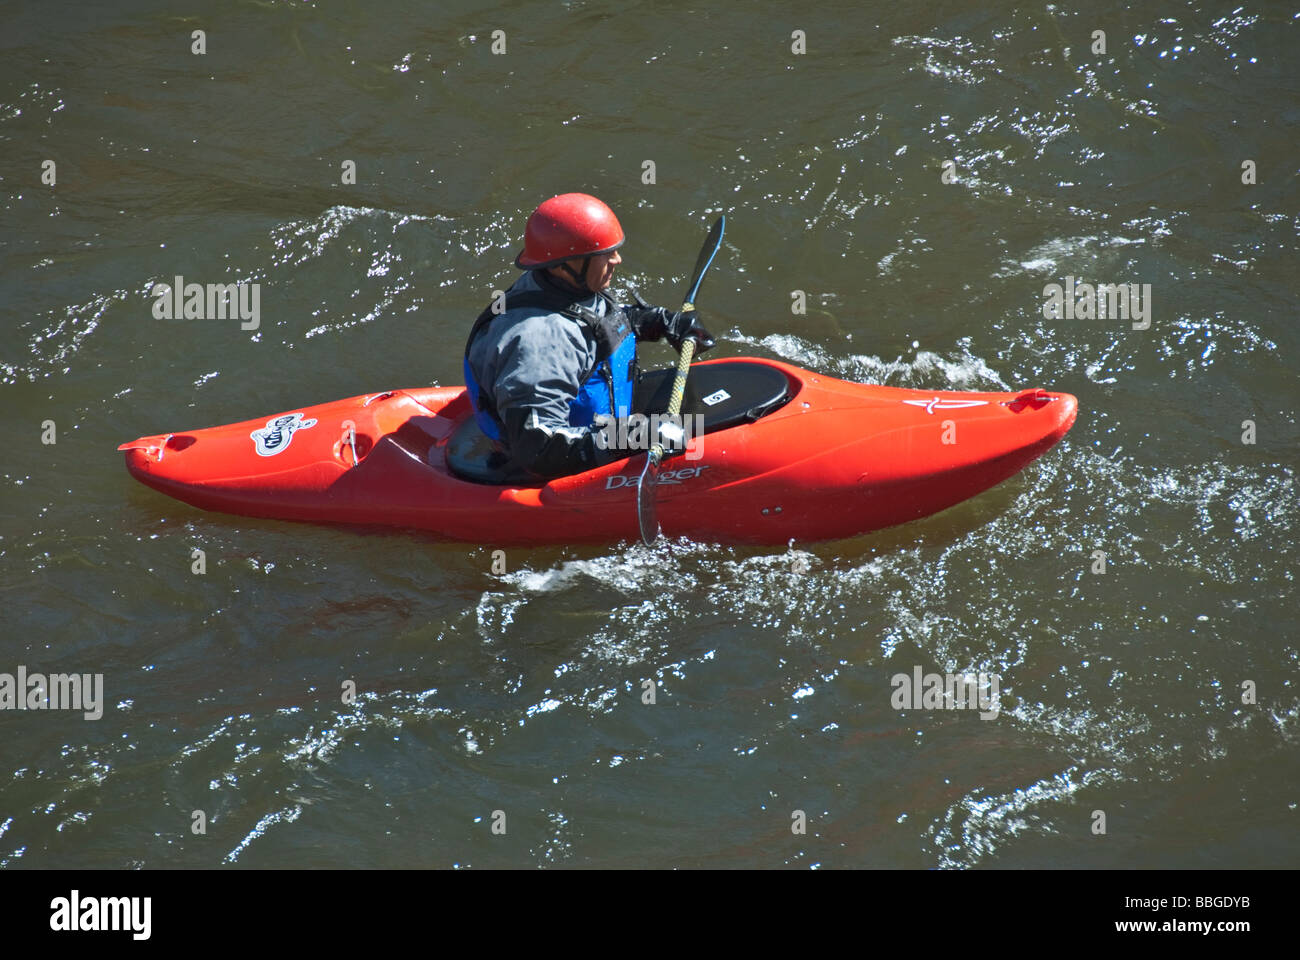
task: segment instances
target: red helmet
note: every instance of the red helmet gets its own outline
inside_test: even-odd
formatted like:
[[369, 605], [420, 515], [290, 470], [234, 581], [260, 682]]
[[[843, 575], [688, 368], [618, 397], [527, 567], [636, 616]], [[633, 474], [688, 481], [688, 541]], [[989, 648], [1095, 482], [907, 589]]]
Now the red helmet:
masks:
[[596, 197], [581, 193], [567, 193], [550, 198], [537, 207], [527, 222], [524, 249], [516, 258], [515, 264], [522, 269], [536, 269], [554, 266], [566, 260], [611, 252], [623, 244], [625, 239], [623, 230], [612, 210]]

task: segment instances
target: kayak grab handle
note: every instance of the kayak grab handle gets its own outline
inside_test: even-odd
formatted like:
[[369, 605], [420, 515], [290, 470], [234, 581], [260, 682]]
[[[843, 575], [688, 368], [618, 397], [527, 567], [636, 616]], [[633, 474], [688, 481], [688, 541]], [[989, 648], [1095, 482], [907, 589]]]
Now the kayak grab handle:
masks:
[[367, 397], [362, 404], [362, 407], [367, 407], [373, 402], [384, 400], [390, 398], [395, 395], [395, 391], [388, 391]]
[[196, 442], [196, 438], [190, 435], [178, 435], [170, 433], [156, 437], [142, 438], [118, 446], [118, 451], [142, 450], [146, 456], [152, 457], [155, 462], [161, 462], [167, 449], [178, 451], [184, 450]]
[[1036, 410], [1059, 398], [1040, 387], [1020, 392], [1014, 399], [1001, 402], [1014, 412], [1019, 413], [1028, 406], [1032, 406]]

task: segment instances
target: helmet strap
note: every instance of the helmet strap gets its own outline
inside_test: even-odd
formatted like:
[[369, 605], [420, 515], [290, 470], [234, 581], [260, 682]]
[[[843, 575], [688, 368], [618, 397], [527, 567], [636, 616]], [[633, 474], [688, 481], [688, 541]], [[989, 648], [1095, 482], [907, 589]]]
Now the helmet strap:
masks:
[[594, 292], [588, 286], [586, 278], [592, 258], [589, 254], [583, 259], [581, 272], [576, 271], [570, 266], [568, 261], [564, 261], [561, 265], [562, 269], [573, 279], [575, 287], [581, 292], [590, 294]]

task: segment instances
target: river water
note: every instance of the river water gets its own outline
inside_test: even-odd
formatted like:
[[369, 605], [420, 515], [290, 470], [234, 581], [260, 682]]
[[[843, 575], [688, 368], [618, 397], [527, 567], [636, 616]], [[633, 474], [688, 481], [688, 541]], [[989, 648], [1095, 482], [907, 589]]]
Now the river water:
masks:
[[[1264, 867], [1300, 862], [1300, 691], [1297, 687], [1297, 168], [1300, 14], [1282, 3], [1054, 4], [647, 4], [165, 3], [15, 5], [0, 41], [0, 381], [6, 461], [0, 469], [0, 671], [103, 673], [103, 718], [57, 711], [0, 713], [0, 866], [17, 867]], [[459, 383], [464, 334], [494, 288], [509, 284], [527, 213], [544, 197], [576, 189], [600, 195], [629, 233], [621, 275], [657, 303], [677, 300], [708, 222], [725, 211], [728, 238], [698, 301], [723, 356], [769, 356], [841, 378], [940, 390], [1064, 389], [1080, 398], [1079, 421], [1061, 444], [1004, 485], [940, 515], [866, 537], [770, 549], [687, 542], [506, 550], [504, 575], [491, 572], [493, 544], [446, 544], [422, 534], [322, 527], [203, 513], [133, 482], [114, 447], [137, 436], [218, 424], [392, 387]], [[154, 319], [151, 286], [174, 278], [260, 284], [260, 322]], [[891, 677], [916, 670], [996, 674], [999, 713], [893, 708]], [[1150, 322], [1044, 315], [1046, 284], [1149, 283]], [[645, 362], [672, 363], [667, 346], [646, 347]]]

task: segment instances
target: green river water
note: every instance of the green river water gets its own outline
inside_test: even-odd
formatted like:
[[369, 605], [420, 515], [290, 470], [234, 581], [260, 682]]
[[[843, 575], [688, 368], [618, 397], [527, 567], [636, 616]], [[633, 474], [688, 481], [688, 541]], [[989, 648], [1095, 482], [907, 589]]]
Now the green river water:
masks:
[[[0, 491], [0, 671], [102, 673], [104, 713], [0, 712], [0, 867], [1282, 867], [1300, 863], [1300, 706], [1296, 572], [1298, 142], [1300, 13], [1284, 3], [909, 4], [455, 3], [123, 2], [7, 5], [0, 49]], [[315, 526], [203, 513], [130, 479], [115, 446], [138, 436], [226, 423], [392, 387], [459, 384], [465, 333], [493, 289], [510, 283], [528, 212], [545, 197], [577, 189], [605, 199], [629, 233], [620, 276], [659, 304], [678, 298], [708, 222], [726, 212], [728, 236], [699, 301], [721, 356], [769, 356], [844, 379], [939, 390], [1063, 389], [1080, 398], [1079, 422], [1059, 445], [1004, 485], [939, 515], [864, 537], [771, 549], [693, 542], [506, 550], [506, 573], [491, 572], [493, 544], [442, 543], [427, 534]], [[173, 278], [260, 284], [260, 322], [154, 319], [149, 289]], [[1000, 713], [893, 709], [891, 677], [914, 669], [998, 674]], [[1066, 280], [1150, 284], [1150, 323], [1044, 316], [1044, 286]], [[667, 346], [647, 346], [644, 363], [671, 364]]]

